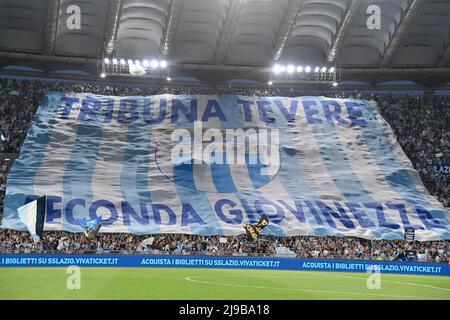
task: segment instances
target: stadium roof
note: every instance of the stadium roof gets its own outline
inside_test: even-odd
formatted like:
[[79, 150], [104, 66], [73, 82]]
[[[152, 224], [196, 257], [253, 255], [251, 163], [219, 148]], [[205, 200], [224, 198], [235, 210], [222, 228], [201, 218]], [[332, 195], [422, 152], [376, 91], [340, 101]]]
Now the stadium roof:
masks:
[[[423, 75], [419, 68], [434, 68], [433, 75], [426, 80], [442, 84], [449, 80], [450, 52], [450, 0], [199, 0], [32, 0], [0, 0], [0, 68], [13, 63], [50, 72], [63, 69], [82, 70], [90, 74], [97, 74], [97, 63], [106, 55], [137, 59], [163, 57], [173, 64], [180, 74], [218, 83], [237, 78], [262, 80], [261, 68], [267, 68], [276, 62], [315, 65], [336, 64], [342, 68], [347, 80], [376, 81], [403, 80], [420, 80]], [[67, 25], [68, 9], [72, 4], [81, 8], [81, 30], [70, 30]], [[367, 27], [368, 7], [375, 4], [381, 9], [381, 27], [372, 30]], [[398, 72], [386, 72], [382, 70], [400, 68]]]

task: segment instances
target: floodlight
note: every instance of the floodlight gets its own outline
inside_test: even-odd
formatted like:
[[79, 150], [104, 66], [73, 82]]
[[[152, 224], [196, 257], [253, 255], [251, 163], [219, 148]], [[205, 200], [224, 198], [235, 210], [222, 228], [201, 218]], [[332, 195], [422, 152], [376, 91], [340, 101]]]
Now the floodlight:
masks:
[[158, 67], [158, 65], [159, 65], [157, 60], [153, 59], [152, 61], [151, 59], [150, 66], [153, 70], [154, 69]]

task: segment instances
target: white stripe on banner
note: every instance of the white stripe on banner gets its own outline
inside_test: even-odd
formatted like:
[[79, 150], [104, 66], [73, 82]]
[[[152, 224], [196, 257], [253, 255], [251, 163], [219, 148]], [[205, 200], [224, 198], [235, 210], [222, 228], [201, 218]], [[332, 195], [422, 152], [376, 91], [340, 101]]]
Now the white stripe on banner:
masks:
[[[343, 126], [336, 125], [335, 128], [340, 145], [345, 147], [343, 151], [356, 177], [365, 189], [369, 192], [371, 197], [383, 203], [404, 203], [404, 199], [393, 190], [386, 180], [383, 172], [378, 166], [376, 162], [373, 158], [363, 139], [363, 134], [357, 125], [349, 129]], [[395, 211], [383, 206], [383, 208], [388, 220], [402, 226], [401, 216]], [[412, 216], [410, 224], [423, 227], [422, 223], [417, 216]], [[344, 103], [340, 102], [339, 104], [343, 113], [349, 116]], [[407, 210], [412, 210], [414, 208], [405, 203]]]
[[[149, 177], [149, 184], [152, 204], [157, 204], [152, 213], [153, 221], [158, 218], [162, 223], [158, 225], [160, 233], [191, 233], [191, 228], [188, 226], [181, 227], [180, 222], [180, 213], [182, 206], [182, 202], [177, 191], [175, 183], [173, 183], [173, 167], [170, 160], [170, 153], [166, 152], [161, 154], [161, 152], [170, 140], [171, 130], [175, 129], [174, 124], [167, 124], [165, 128], [161, 126], [157, 126], [154, 128], [149, 128], [152, 136], [152, 154], [150, 158]], [[170, 224], [170, 217], [167, 211], [172, 208], [177, 216], [177, 224]], [[168, 95], [154, 97], [159, 102], [161, 98], [168, 98]], [[167, 108], [172, 109], [172, 104], [168, 103]], [[166, 206], [158, 206], [163, 203]]]
[[35, 200], [19, 208], [18, 209], [18, 214], [20, 218], [20, 219], [27, 227], [31, 235], [36, 235], [36, 231], [37, 211], [37, 200]]

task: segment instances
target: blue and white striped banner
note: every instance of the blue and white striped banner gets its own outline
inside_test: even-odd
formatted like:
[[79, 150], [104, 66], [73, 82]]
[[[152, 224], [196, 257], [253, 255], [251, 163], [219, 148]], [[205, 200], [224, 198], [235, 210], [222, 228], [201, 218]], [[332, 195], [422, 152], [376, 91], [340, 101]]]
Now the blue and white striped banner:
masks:
[[[278, 236], [313, 235], [357, 236], [366, 238], [403, 239], [405, 228], [415, 228], [417, 240], [450, 239], [449, 213], [423, 186], [417, 173], [397, 142], [391, 129], [378, 112], [376, 106], [364, 100], [345, 100], [320, 97], [248, 97], [232, 95], [216, 96], [186, 96], [164, 95], [144, 97], [118, 97], [56, 92], [50, 92], [36, 114], [21, 152], [8, 177], [6, 201], [2, 227], [25, 231], [16, 209], [41, 195], [48, 195], [46, 230], [63, 230], [81, 233], [77, 218], [103, 216], [102, 232], [214, 234], [233, 235], [244, 233], [243, 224], [255, 224], [264, 213], [270, 218], [270, 224], [264, 231]], [[276, 170], [264, 173], [264, 165], [247, 163], [252, 152], [245, 154], [245, 164], [221, 164], [209, 163], [174, 165], [171, 159], [173, 130], [185, 128], [187, 132], [195, 131], [195, 123], [201, 123], [203, 129], [216, 128], [224, 132], [228, 129], [278, 129], [280, 161]]]

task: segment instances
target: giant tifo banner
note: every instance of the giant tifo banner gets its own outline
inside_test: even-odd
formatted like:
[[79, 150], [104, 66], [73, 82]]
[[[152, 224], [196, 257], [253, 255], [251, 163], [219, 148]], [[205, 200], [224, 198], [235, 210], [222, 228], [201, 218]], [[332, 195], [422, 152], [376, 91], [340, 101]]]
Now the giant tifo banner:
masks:
[[77, 219], [103, 217], [101, 232], [128, 232], [138, 234], [179, 233], [209, 235], [236, 235], [244, 232], [243, 224], [255, 224], [265, 214], [271, 223], [262, 232], [280, 236], [306, 235], [329, 236], [355, 236], [373, 239], [403, 239], [405, 229], [415, 229], [416, 240], [450, 239], [449, 213], [425, 188], [395, 138], [391, 129], [379, 113], [375, 104], [360, 100], [345, 100], [320, 97], [254, 97], [232, 95], [214, 96], [165, 95], [141, 97], [119, 97], [56, 92], [49, 92], [36, 114], [20, 154], [8, 177], [6, 201], [2, 227], [26, 231], [18, 216], [17, 209], [40, 196], [47, 195], [47, 213], [45, 230], [82, 231]]

